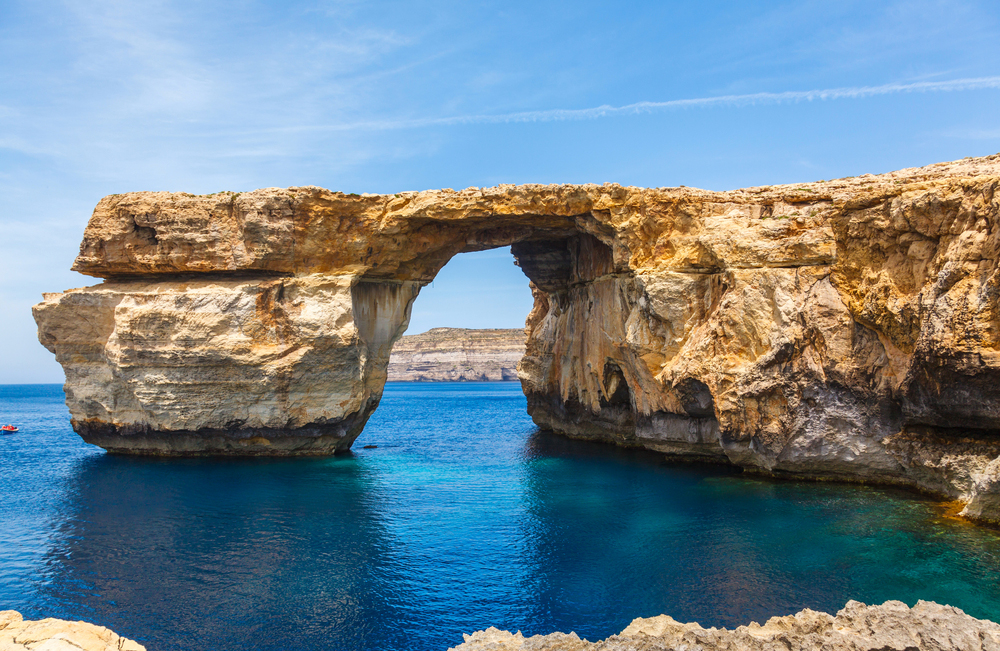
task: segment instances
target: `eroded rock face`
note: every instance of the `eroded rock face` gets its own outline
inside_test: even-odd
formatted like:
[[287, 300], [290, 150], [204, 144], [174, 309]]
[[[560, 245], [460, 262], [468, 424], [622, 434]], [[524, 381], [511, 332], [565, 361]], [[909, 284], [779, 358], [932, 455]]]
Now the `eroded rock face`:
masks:
[[994, 651], [1000, 649], [1000, 625], [990, 621], [976, 619], [953, 607], [920, 600], [912, 609], [897, 600], [870, 606], [851, 600], [836, 616], [805, 609], [794, 615], [772, 618], [763, 625], [754, 623], [732, 630], [700, 627], [697, 623], [681, 623], [666, 615], [652, 618], [637, 618], [621, 633], [597, 642], [582, 640], [575, 634], [556, 633], [525, 638], [520, 632], [513, 634], [493, 628], [463, 636], [466, 641], [449, 651], [673, 651], [683, 649], [706, 651], [901, 651]]
[[51, 618], [34, 621], [24, 620], [16, 610], [0, 611], [0, 650], [9, 651], [145, 651], [145, 647], [132, 640], [121, 637], [107, 628], [84, 622], [75, 622]]
[[253, 280], [224, 278], [161, 282], [122, 280], [51, 296], [35, 308], [36, 317], [43, 325], [42, 342], [53, 349], [67, 373], [66, 393], [74, 428], [85, 440], [112, 451], [154, 454], [326, 454], [351, 446], [380, 399], [392, 342], [402, 334], [412, 301], [418, 290], [417, 283], [367, 283], [347, 276], [311, 275]]
[[111, 450], [150, 453], [302, 454], [347, 448], [379, 401], [390, 347], [405, 329], [414, 296], [455, 253], [509, 245], [530, 281], [536, 304], [528, 316], [526, 354], [518, 370], [535, 423], [564, 434], [650, 448], [671, 455], [715, 460], [778, 475], [871, 480], [909, 485], [968, 502], [967, 516], [1000, 521], [1000, 305], [999, 155], [874, 176], [716, 193], [684, 188], [644, 189], [615, 186], [519, 186], [382, 195], [346, 195], [311, 187], [199, 196], [165, 193], [135, 193], [104, 198], [89, 222], [74, 269], [107, 279], [102, 285], [50, 295], [35, 310], [40, 339], [66, 368], [68, 402], [77, 432]]

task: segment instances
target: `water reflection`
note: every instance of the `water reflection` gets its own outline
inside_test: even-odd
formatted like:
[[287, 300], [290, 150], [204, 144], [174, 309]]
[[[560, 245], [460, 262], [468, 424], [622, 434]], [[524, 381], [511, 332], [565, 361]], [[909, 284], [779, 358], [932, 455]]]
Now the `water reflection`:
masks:
[[44, 590], [50, 598], [72, 611], [148, 643], [151, 648], [362, 648], [379, 618], [393, 618], [393, 606], [384, 598], [400, 583], [386, 559], [389, 541], [372, 505], [383, 492], [364, 463], [353, 456], [324, 460], [255, 461], [184, 460], [152, 461], [102, 455], [83, 460], [69, 481], [74, 503], [45, 562]]
[[875, 603], [895, 598], [911, 604], [921, 598], [955, 605], [978, 617], [996, 618], [1000, 612], [1000, 591], [995, 581], [1000, 569], [1000, 539], [995, 532], [936, 518], [934, 503], [907, 491], [880, 487], [766, 480], [722, 468], [672, 464], [653, 454], [572, 441], [540, 431], [529, 439], [528, 483], [536, 539], [533, 554], [542, 618], [553, 617], [592, 639], [622, 629], [633, 616], [667, 613], [679, 620], [730, 627], [808, 608], [836, 612], [849, 598]]
[[726, 525], [728, 507], [717, 501], [698, 497], [708, 481], [724, 481], [736, 475], [728, 468], [667, 465], [659, 455], [573, 441], [540, 432], [531, 437], [528, 487], [536, 538], [534, 563], [542, 612], [576, 628], [578, 633], [591, 639], [621, 630], [635, 617], [668, 613], [683, 621], [700, 621], [710, 624], [745, 624], [746, 618], [782, 610], [787, 600], [796, 600], [786, 586], [774, 592], [774, 562], [751, 546], [745, 545], [740, 530]]
[[733, 626], [808, 607], [832, 611], [851, 598], [870, 602], [927, 599], [955, 605], [976, 616], [1000, 620], [1000, 534], [939, 518], [933, 504], [908, 493], [871, 487], [766, 481], [723, 468], [668, 465], [660, 455], [568, 440], [533, 428], [517, 385], [390, 385], [359, 443], [380, 446], [346, 457], [316, 460], [148, 460], [107, 456], [83, 444], [68, 429], [61, 393], [7, 401], [0, 386], [0, 409], [31, 425], [31, 435], [8, 440], [0, 463], [0, 606], [19, 608], [29, 617], [54, 616], [101, 622], [156, 649], [312, 649], [443, 650], [461, 641], [461, 634], [493, 625], [532, 634], [568, 629], [595, 640], [619, 631], [634, 617], [664, 613], [709, 625]]

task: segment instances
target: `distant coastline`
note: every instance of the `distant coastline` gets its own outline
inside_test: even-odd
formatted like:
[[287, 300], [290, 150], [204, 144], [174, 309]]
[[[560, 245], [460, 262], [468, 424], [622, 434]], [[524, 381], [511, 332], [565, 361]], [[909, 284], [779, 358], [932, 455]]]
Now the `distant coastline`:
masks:
[[525, 333], [523, 329], [482, 329], [434, 328], [424, 333], [404, 336], [394, 345], [388, 368], [388, 382], [433, 382], [462, 381], [473, 382], [496, 381], [517, 381], [517, 365], [524, 353], [525, 347]]

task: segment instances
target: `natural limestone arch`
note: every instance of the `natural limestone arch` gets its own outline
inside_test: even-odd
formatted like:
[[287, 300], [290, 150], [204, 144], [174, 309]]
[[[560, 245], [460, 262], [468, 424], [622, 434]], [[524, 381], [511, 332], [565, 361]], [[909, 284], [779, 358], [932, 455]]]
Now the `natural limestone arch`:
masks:
[[379, 402], [391, 345], [403, 332], [416, 294], [454, 254], [509, 245], [532, 284], [535, 305], [527, 320], [527, 352], [518, 372], [535, 422], [564, 434], [650, 448], [671, 455], [720, 461], [775, 474], [904, 483], [968, 501], [970, 516], [993, 519], [1000, 510], [996, 478], [1000, 475], [1000, 259], [999, 156], [850, 179], [714, 193], [686, 188], [641, 189], [609, 185], [518, 186], [358, 196], [309, 187], [197, 196], [177, 193], [132, 193], [104, 198], [91, 217], [74, 269], [106, 280], [101, 285], [49, 295], [34, 309], [41, 342], [54, 352], [67, 373], [66, 395], [76, 432], [111, 451], [151, 454], [324, 454], [349, 447]]
[[564, 293], [572, 286], [631, 277], [624, 248], [614, 263], [614, 230], [591, 214], [595, 198], [625, 189], [609, 186], [521, 186], [482, 191], [411, 193], [391, 196], [345, 195], [314, 187], [198, 196], [173, 193], [136, 193], [106, 197], [96, 208], [73, 269], [107, 279], [99, 286], [49, 296], [35, 309], [42, 343], [50, 347], [67, 370], [66, 393], [76, 431], [86, 440], [115, 452], [154, 454], [310, 455], [348, 449], [379, 402], [391, 347], [407, 328], [412, 301], [455, 254], [509, 246], [535, 288], [536, 298]]

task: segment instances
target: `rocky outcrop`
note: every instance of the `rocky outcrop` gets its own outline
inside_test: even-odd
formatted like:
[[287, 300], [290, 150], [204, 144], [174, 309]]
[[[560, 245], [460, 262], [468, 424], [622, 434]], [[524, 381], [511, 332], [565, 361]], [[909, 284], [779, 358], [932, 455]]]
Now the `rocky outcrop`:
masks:
[[402, 333], [409, 306], [419, 287], [414, 283], [366, 283], [342, 276], [310, 275], [296, 278], [236, 279], [228, 276], [165, 281], [121, 280], [52, 296], [36, 308], [43, 343], [51, 346], [67, 374], [65, 388], [75, 430], [88, 441], [112, 451], [154, 454], [325, 454], [351, 445], [380, 399], [392, 342]]
[[524, 353], [525, 345], [525, 333], [523, 329], [481, 329], [435, 328], [424, 333], [413, 335], [405, 335], [393, 346], [388, 367], [388, 381], [498, 381], [517, 380], [517, 366]]
[[145, 651], [145, 647], [132, 640], [121, 637], [107, 628], [84, 622], [76, 622], [50, 618], [34, 621], [25, 621], [18, 612], [12, 610], [0, 611], [0, 651]]
[[519, 375], [534, 422], [565, 434], [726, 463], [773, 475], [902, 483], [967, 503], [966, 516], [999, 521], [1000, 395], [1000, 197], [1000, 155], [849, 179], [718, 192], [681, 188], [642, 189], [609, 185], [511, 186], [384, 195], [347, 195], [311, 187], [199, 196], [173, 193], [133, 193], [103, 198], [85, 232], [75, 270], [106, 279], [101, 285], [47, 296], [35, 309], [40, 339], [64, 366], [73, 425], [85, 439], [120, 453], [320, 454], [349, 447], [380, 399], [391, 347], [405, 329], [414, 296], [454, 254], [509, 245], [535, 293]]
[[772, 618], [763, 625], [754, 623], [732, 630], [700, 627], [697, 623], [679, 623], [667, 615], [651, 618], [638, 618], [619, 634], [595, 643], [582, 640], [575, 634], [554, 633], [527, 638], [492, 628], [464, 636], [465, 642], [449, 651], [672, 651], [684, 649], [695, 651], [902, 651], [995, 651], [1000, 649], [1000, 625], [989, 621], [976, 619], [953, 607], [922, 601], [911, 609], [901, 602], [891, 601], [874, 607], [851, 600], [836, 616], [805, 609], [794, 615]]

